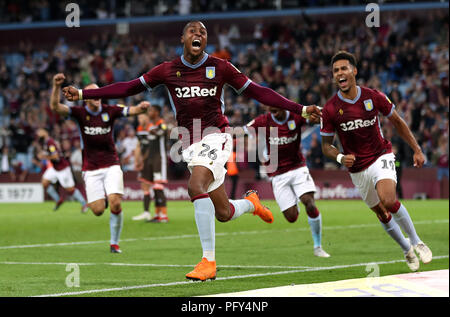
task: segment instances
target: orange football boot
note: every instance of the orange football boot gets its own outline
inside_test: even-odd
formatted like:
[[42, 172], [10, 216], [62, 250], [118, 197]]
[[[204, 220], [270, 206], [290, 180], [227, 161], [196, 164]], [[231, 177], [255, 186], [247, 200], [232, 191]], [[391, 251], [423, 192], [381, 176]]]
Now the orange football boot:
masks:
[[257, 215], [264, 221], [268, 223], [272, 223], [274, 219], [271, 211], [265, 206], [261, 204], [258, 194], [256, 190], [250, 190], [245, 193], [244, 199], [246, 199], [250, 201], [254, 206], [254, 210], [253, 215]]
[[209, 261], [205, 258], [202, 258], [201, 262], [200, 262], [195, 266], [194, 270], [187, 274], [186, 273], [186, 278], [192, 280], [196, 280], [205, 281], [209, 279], [214, 280], [216, 279], [216, 261]]

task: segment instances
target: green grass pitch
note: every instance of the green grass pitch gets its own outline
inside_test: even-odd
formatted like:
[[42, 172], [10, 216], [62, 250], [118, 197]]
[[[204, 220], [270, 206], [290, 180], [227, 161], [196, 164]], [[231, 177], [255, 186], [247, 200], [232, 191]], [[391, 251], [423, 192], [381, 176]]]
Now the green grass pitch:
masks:
[[[169, 201], [168, 206], [169, 224], [157, 224], [133, 221], [131, 217], [141, 212], [142, 202], [123, 202], [124, 226], [121, 238], [122, 254], [110, 254], [109, 249], [109, 210], [102, 217], [95, 217], [91, 212], [81, 215], [79, 205], [73, 202], [64, 203], [56, 213], [52, 211], [53, 204], [49, 202], [38, 204], [0, 204], [0, 297], [11, 296], [15, 297], [62, 294], [70, 296], [115, 296], [180, 297], [197, 296], [295, 284], [306, 284], [364, 277], [368, 275], [366, 264], [377, 262], [382, 276], [409, 272], [401, 250], [382, 229], [376, 217], [361, 200], [349, 201], [322, 200], [316, 202], [323, 219], [323, 247], [332, 257], [327, 259], [314, 257], [310, 230], [303, 207], [297, 222], [292, 224], [285, 220], [274, 201], [263, 202], [273, 210], [275, 220], [273, 224], [267, 224], [257, 217], [248, 214], [228, 223], [216, 223], [216, 258], [218, 267], [217, 280], [210, 282], [187, 282], [185, 276], [201, 258], [201, 248], [195, 223], [193, 205], [187, 201]], [[449, 269], [449, 211], [448, 200], [405, 200], [404, 204], [409, 211], [421, 239], [429, 245], [435, 258], [429, 265], [421, 265], [420, 271]], [[75, 273], [79, 275], [79, 287], [73, 286]], [[78, 272], [68, 267], [69, 263], [78, 263]]]

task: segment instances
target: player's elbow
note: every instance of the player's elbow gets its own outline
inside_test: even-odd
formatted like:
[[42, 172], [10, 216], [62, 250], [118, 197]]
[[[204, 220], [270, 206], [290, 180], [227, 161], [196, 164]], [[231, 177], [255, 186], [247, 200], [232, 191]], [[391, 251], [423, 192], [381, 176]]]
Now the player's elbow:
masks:
[[329, 152], [330, 154], [330, 146], [327, 144], [322, 143], [321, 150], [322, 148], [322, 152], [325, 156], [329, 157], [330, 156]]

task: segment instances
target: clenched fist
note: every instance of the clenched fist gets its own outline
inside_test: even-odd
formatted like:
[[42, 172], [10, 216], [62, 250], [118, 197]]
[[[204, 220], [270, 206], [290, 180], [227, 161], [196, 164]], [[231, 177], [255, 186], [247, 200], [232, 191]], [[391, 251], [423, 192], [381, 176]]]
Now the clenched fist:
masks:
[[308, 119], [313, 122], [320, 122], [320, 118], [322, 114], [321, 112], [321, 108], [315, 105], [311, 105], [309, 106], [304, 106], [302, 110], [302, 116], [307, 119]]
[[53, 76], [53, 85], [56, 86], [61, 86], [65, 79], [65, 75], [63, 73], [59, 73]]
[[348, 169], [348, 167], [352, 167], [356, 159], [354, 155], [352, 154], [347, 154], [349, 155], [344, 155], [341, 160], [342, 165], [346, 166]]
[[143, 101], [141, 102], [136, 106], [140, 108], [141, 113], [145, 113], [147, 111], [151, 104], [149, 104], [151, 103], [147, 101]]
[[62, 90], [64, 95], [67, 100], [71, 101], [75, 101], [79, 100], [79, 96], [78, 89], [72, 86], [67, 86], [69, 87], [64, 87]]

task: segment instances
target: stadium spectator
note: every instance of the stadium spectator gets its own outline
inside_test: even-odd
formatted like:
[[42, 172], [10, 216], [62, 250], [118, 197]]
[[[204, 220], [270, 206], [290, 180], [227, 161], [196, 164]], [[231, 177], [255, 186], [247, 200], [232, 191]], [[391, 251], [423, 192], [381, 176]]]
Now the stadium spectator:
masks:
[[[382, 37], [377, 35], [384, 30], [361, 27], [357, 19], [349, 20], [346, 28], [338, 27], [339, 21], [329, 21], [308, 17], [292, 19], [288, 17], [285, 22], [266, 22], [262, 20], [255, 23], [255, 28], [247, 34], [240, 30], [239, 39], [231, 39], [234, 48], [230, 60], [244, 73], [261, 86], [285, 88], [286, 96], [292, 100], [305, 103], [307, 98], [322, 105], [335, 92], [326, 66], [332, 53], [340, 48], [348, 48], [360, 59], [358, 84], [383, 90], [396, 105], [399, 112], [411, 128], [427, 158], [427, 166], [436, 166], [438, 161], [431, 159], [438, 145], [439, 135], [448, 134], [448, 117], [449, 103], [448, 88], [449, 68], [448, 39], [448, 12], [428, 11], [413, 19], [403, 12], [391, 14], [386, 23], [389, 27]], [[44, 127], [52, 128], [51, 135], [61, 142], [61, 137], [55, 132], [64, 131], [61, 118], [50, 111], [48, 105], [51, 76], [58, 71], [65, 71], [68, 81], [80, 87], [93, 82], [125, 81], [138, 76], [156, 64], [174, 58], [176, 49], [160, 41], [131, 34], [125, 37], [109, 33], [99, 36], [94, 33], [92, 38], [81, 44], [70, 42], [62, 38], [50, 48], [33, 45], [28, 40], [22, 40], [13, 52], [0, 47], [0, 124], [7, 127], [25, 111], [25, 122], [33, 129]], [[263, 112], [258, 103], [244, 98], [239, 99], [231, 89], [226, 89], [224, 96], [226, 112], [233, 124], [247, 122]], [[40, 14], [30, 14], [31, 6], [25, 2], [19, 7], [12, 1], [5, 1], [2, 9], [9, 13], [0, 16], [6, 22], [19, 21], [26, 16], [32, 16], [33, 21], [39, 20]], [[155, 89], [152, 95], [146, 92], [136, 97], [165, 105], [164, 118], [171, 130], [170, 122], [174, 122], [173, 114], [164, 89]], [[210, 3], [200, 4], [193, 0], [190, 13], [223, 8]], [[183, 167], [170, 161], [169, 177], [184, 177]], [[80, 6], [89, 15], [95, 18], [95, 2], [79, 1]], [[235, 3], [227, 1], [222, 3], [223, 7], [244, 10], [251, 9], [241, 1]], [[116, 121], [115, 136], [119, 135], [127, 120]], [[391, 125], [382, 119], [383, 132], [393, 136]], [[66, 18], [51, 10], [49, 20]], [[149, 3], [141, 12], [157, 12]], [[128, 98], [120, 103], [136, 105], [136, 99]], [[411, 167], [407, 154], [402, 163], [403, 168]], [[124, 15], [118, 3], [115, 9], [118, 16]], [[105, 10], [110, 14], [112, 9], [108, 1]], [[324, 168], [333, 167], [335, 162], [327, 163]], [[224, 29], [232, 29], [232, 23], [228, 26], [224, 23]], [[14, 147], [10, 147], [9, 153], [14, 156]], [[400, 151], [402, 145], [396, 144]], [[304, 149], [309, 150], [307, 143]]]
[[323, 155], [322, 154], [321, 145], [316, 134], [313, 134], [312, 137], [309, 151], [307, 152], [307, 156], [306, 158], [308, 163], [308, 167], [312, 169], [323, 169], [324, 165]]
[[1, 149], [1, 161], [0, 159], [1, 164], [0, 173], [6, 173], [10, 171], [10, 162], [9, 149], [7, 146], [3, 146]]
[[449, 156], [448, 139], [444, 134], [439, 140], [439, 146], [432, 159], [434, 160], [438, 168], [438, 172], [437, 177], [440, 182], [444, 177], [449, 178]]
[[131, 127], [127, 125], [126, 130], [126, 133], [124, 138], [121, 143], [119, 150], [122, 154], [121, 159], [121, 164], [124, 171], [130, 171], [134, 170], [135, 160], [134, 152], [138, 143], [138, 140], [136, 136], [135, 130]]

